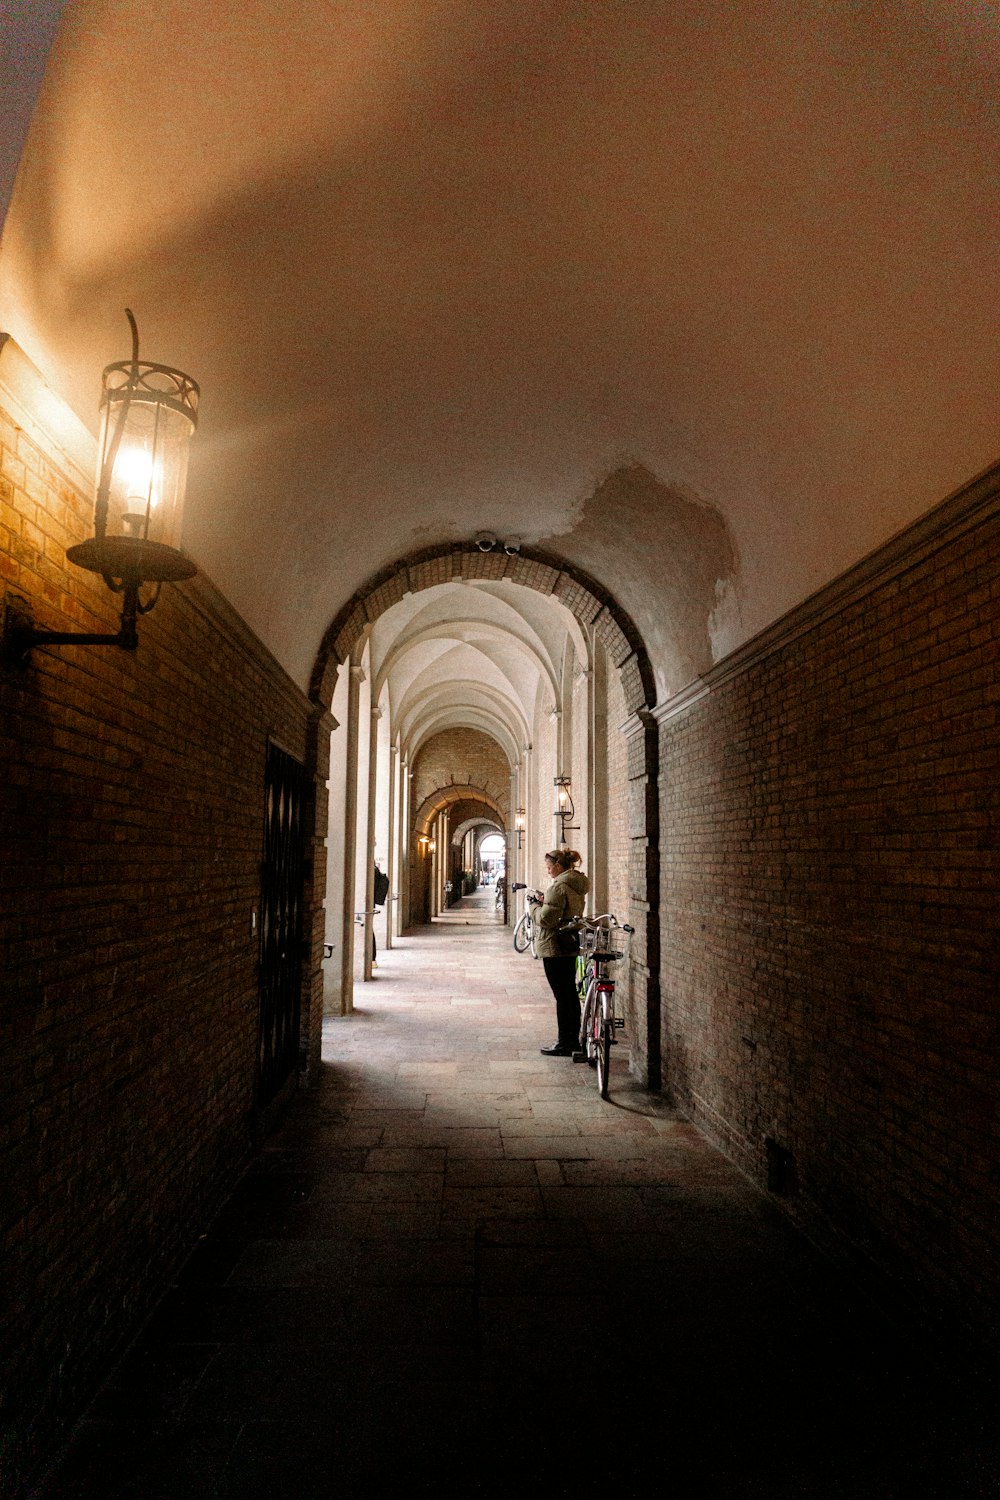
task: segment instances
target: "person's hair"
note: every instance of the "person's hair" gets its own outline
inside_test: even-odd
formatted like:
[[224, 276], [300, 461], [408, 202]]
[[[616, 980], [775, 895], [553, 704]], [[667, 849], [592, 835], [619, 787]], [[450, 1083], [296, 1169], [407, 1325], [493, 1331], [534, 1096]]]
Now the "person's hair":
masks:
[[563, 871], [571, 869], [582, 862], [582, 855], [577, 851], [566, 848], [561, 848], [546, 852], [544, 858], [560, 866]]

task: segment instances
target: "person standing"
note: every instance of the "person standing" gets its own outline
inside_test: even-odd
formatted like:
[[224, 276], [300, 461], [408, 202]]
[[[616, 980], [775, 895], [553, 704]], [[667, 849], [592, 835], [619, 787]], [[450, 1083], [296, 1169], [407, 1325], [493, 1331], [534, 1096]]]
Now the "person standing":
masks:
[[[389, 880], [387, 875], [382, 871], [378, 859], [374, 863], [374, 880], [373, 885], [374, 905], [378, 910], [385, 904], [389, 891]], [[371, 945], [372, 949], [372, 967], [377, 969], [377, 947], [374, 926], [375, 913], [373, 911], [372, 920]]]
[[545, 1056], [571, 1056], [579, 1045], [580, 1007], [576, 984], [576, 959], [578, 940], [576, 933], [560, 936], [558, 928], [568, 919], [583, 916], [589, 885], [588, 877], [578, 867], [582, 856], [575, 850], [559, 848], [545, 854], [546, 871], [551, 882], [544, 894], [529, 891], [527, 899], [535, 925], [535, 951], [542, 960], [545, 974], [556, 1003], [558, 1034], [555, 1044], [539, 1049]]

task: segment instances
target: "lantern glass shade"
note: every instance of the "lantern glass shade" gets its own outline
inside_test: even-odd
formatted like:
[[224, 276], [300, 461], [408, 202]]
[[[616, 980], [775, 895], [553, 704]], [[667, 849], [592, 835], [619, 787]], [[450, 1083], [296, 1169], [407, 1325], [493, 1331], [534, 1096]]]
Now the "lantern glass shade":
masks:
[[198, 387], [187, 375], [170, 367], [136, 360], [108, 365], [103, 374], [94, 538], [69, 550], [70, 559], [89, 569], [119, 577], [134, 574], [148, 581], [167, 581], [192, 576], [196, 567], [179, 552], [190, 439], [197, 424]]

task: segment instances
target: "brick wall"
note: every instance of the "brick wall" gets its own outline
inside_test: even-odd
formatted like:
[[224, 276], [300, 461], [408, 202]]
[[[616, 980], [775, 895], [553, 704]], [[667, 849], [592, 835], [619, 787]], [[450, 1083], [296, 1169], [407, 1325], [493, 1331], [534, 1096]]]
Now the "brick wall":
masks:
[[415, 814], [426, 798], [436, 791], [453, 784], [477, 787], [488, 791], [501, 807], [505, 817], [509, 820], [510, 768], [507, 758], [496, 741], [485, 732], [473, 729], [455, 728], [433, 735], [420, 750], [414, 765], [412, 808]]
[[[0, 873], [4, 982], [2, 1020], [3, 1282], [11, 1314], [3, 1330], [2, 1487], [19, 1493], [17, 1475], [83, 1401], [135, 1322], [147, 1311], [244, 1165], [253, 1144], [257, 1021], [257, 940], [250, 923], [259, 898], [265, 752], [269, 735], [306, 761], [323, 738], [320, 717], [203, 578], [165, 590], [157, 608], [141, 622], [139, 651], [67, 646], [35, 650], [29, 668], [3, 666], [0, 687], [4, 861]], [[99, 579], [65, 564], [65, 545], [88, 534], [93, 506], [77, 462], [12, 402], [0, 416], [0, 566], [9, 586], [31, 602], [38, 623], [59, 628], [116, 629], [115, 601]], [[307, 1034], [319, 1025], [319, 932], [306, 970]], [[315, 902], [310, 886], [307, 931], [312, 931]]]
[[754, 652], [716, 672], [707, 695], [661, 725], [665, 1073], [676, 1098], [763, 1184], [785, 1196], [792, 1214], [842, 1252], [904, 1284], [911, 1300], [949, 1308], [974, 1329], [997, 1328], [1000, 1203], [996, 1091], [997, 996], [1000, 971], [1000, 746], [996, 663], [1000, 634], [999, 526], [995, 501], [977, 491], [927, 524], [844, 582], [838, 598], [815, 601]]

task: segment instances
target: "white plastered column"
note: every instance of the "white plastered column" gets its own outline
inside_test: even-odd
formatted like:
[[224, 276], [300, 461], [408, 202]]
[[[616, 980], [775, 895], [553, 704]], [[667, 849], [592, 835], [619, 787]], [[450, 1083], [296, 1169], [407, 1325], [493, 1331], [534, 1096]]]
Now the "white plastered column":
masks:
[[439, 900], [441, 912], [447, 910], [447, 894], [445, 890], [445, 884], [450, 879], [451, 869], [450, 826], [450, 812], [447, 808], [442, 811], [439, 819], [440, 831], [438, 842], [438, 849], [441, 855], [440, 866]]
[[376, 839], [376, 803], [378, 783], [378, 734], [381, 711], [377, 704], [373, 703], [370, 710], [370, 724], [367, 801], [367, 840], [365, 874], [363, 979], [369, 982], [372, 978], [372, 940], [374, 932], [374, 863]]
[[389, 744], [388, 788], [388, 827], [386, 869], [389, 885], [384, 917], [383, 945], [388, 950], [392, 950], [394, 934], [394, 910], [398, 902], [394, 898], [398, 867], [398, 824], [397, 820], [398, 750], [394, 743]]
[[521, 804], [525, 808], [524, 830], [518, 857], [520, 881], [527, 882], [529, 858], [534, 820], [531, 798], [531, 785], [529, 759], [530, 747], [524, 745], [519, 766], [519, 785]]
[[587, 633], [591, 667], [588, 674], [587, 735], [588, 765], [588, 834], [587, 845], [588, 873], [591, 885], [590, 910], [596, 914], [608, 909], [608, 790], [607, 663], [606, 654], [591, 628]]
[[412, 923], [410, 907], [411, 899], [411, 792], [412, 774], [410, 770], [408, 756], [400, 755], [400, 787], [401, 795], [400, 818], [399, 901], [397, 905], [397, 936], [401, 936], [406, 927]]
[[366, 675], [360, 663], [352, 662], [349, 669], [349, 688], [347, 722], [345, 795], [344, 800], [344, 863], [341, 965], [341, 1015], [353, 1013], [355, 878], [357, 833], [359, 722], [360, 687]]
[[507, 898], [506, 905], [508, 926], [513, 921], [514, 905], [514, 897], [511, 887], [514, 882], [520, 880], [518, 843], [522, 842], [517, 832], [517, 809], [520, 804], [519, 766], [516, 764], [511, 768], [509, 798], [509, 812], [506, 833], [507, 846], [506, 873]]

